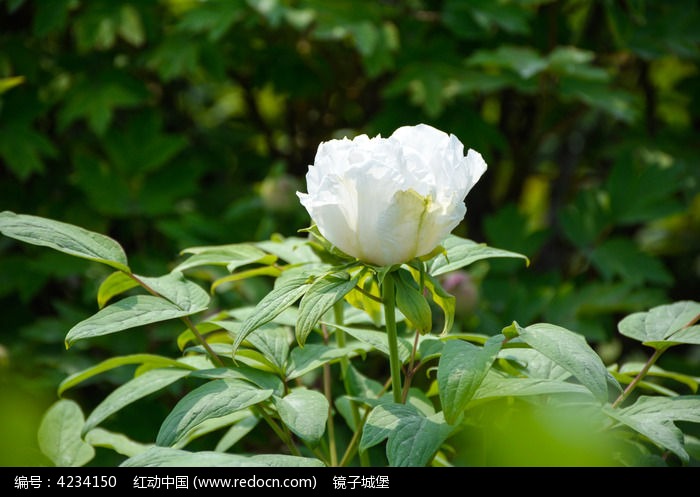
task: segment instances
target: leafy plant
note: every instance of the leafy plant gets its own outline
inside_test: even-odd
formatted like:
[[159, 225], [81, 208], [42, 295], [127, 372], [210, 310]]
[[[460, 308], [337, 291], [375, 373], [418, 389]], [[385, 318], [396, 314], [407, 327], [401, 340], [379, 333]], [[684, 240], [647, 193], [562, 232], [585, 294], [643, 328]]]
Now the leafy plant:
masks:
[[[106, 265], [117, 270], [103, 281], [98, 291], [99, 311], [67, 331], [66, 346], [112, 333], [132, 334], [145, 325], [179, 319], [184, 329], [173, 341], [180, 351], [172, 357], [140, 353], [110, 358], [66, 378], [58, 389], [62, 398], [45, 415], [40, 432], [41, 449], [58, 465], [85, 465], [94, 457], [94, 447], [107, 447], [122, 455], [122, 465], [191, 465], [205, 460], [218, 465], [374, 465], [411, 466], [464, 464], [547, 463], [613, 465], [690, 464], [696, 461], [688, 447], [697, 446], [685, 423], [699, 423], [700, 396], [695, 395], [699, 379], [654, 366], [661, 353], [672, 347], [700, 343], [700, 302], [683, 301], [630, 315], [619, 323], [619, 333], [654, 349], [646, 363], [606, 366], [580, 334], [545, 322], [524, 327], [515, 322], [492, 336], [442, 332], [422, 328], [434, 303], [448, 316], [454, 312], [452, 297], [440, 287], [435, 276], [487, 258], [523, 258], [520, 254], [487, 247], [452, 235], [436, 254], [382, 270], [330, 251], [323, 239], [277, 238], [258, 243], [193, 248], [172, 272], [155, 278], [132, 273], [121, 245], [109, 237], [58, 221], [6, 211], [0, 214], [0, 231], [8, 237], [43, 246]], [[144, 444], [104, 428], [112, 415], [185, 379], [191, 386], [162, 421], [157, 434]], [[136, 366], [132, 377], [119, 386], [85, 417], [79, 405], [64, 395], [97, 375], [129, 365]], [[530, 447], [527, 454], [482, 438], [499, 428], [503, 419], [513, 419], [516, 430], [535, 422], [542, 438], [556, 441], [562, 451], [549, 455]], [[220, 309], [217, 296], [233, 278], [252, 278], [260, 275], [274, 279], [274, 288], [252, 308]], [[269, 443], [267, 455], [249, 453], [244, 440], [267, 429], [277, 436], [279, 445]], [[227, 274], [211, 281], [212, 296], [188, 274], [207, 266], [228, 267]], [[383, 366], [374, 376], [366, 366], [375, 359]], [[578, 457], [553, 460], [576, 446]], [[394, 340], [382, 330], [391, 329], [394, 314], [397, 333]]]

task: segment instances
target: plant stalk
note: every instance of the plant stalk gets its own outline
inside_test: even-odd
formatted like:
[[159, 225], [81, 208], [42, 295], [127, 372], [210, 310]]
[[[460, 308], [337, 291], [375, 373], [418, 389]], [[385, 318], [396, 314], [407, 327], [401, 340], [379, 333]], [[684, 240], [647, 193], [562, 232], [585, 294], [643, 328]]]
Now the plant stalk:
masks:
[[617, 408], [632, 392], [645, 376], [666, 349], [656, 349], [654, 353], [633, 380], [629, 383], [625, 389], [615, 401], [612, 405], [613, 408]]
[[390, 355], [390, 366], [393, 398], [395, 403], [402, 403], [401, 372], [401, 364], [398, 351], [398, 341], [395, 314], [395, 289], [393, 276], [389, 274], [384, 279], [382, 285], [382, 293], [385, 312], [385, 320], [388, 343]]
[[[179, 319], [187, 326], [199, 342], [204, 348], [214, 363], [220, 367], [225, 367], [223, 362], [210, 346], [187, 315]], [[136, 282], [147, 291], [156, 297], [165, 298], [142, 281], [138, 277], [131, 273], [124, 273]]]
[[[324, 394], [328, 403], [328, 417], [327, 422], [328, 444], [328, 448], [331, 466], [337, 466], [338, 461], [338, 457], [335, 436], [334, 416], [332, 411], [333, 399], [331, 385], [332, 379], [330, 365], [327, 363], [323, 365], [323, 382]], [[326, 326], [322, 325], [324, 343], [327, 345], [329, 340], [329, 335]]]

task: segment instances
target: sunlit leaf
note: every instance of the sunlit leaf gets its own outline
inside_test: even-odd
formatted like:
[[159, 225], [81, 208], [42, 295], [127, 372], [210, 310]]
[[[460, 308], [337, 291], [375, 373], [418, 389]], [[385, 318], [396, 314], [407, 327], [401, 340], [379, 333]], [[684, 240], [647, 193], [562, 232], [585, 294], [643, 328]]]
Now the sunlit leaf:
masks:
[[93, 447], [81, 439], [81, 433], [84, 422], [83, 412], [77, 403], [71, 400], [60, 400], [50, 407], [42, 419], [38, 433], [39, 446], [42, 452], [53, 461], [55, 465], [59, 467], [82, 466], [92, 460], [95, 454]]
[[45, 246], [75, 256], [106, 264], [121, 271], [130, 272], [123, 248], [114, 240], [104, 235], [90, 231], [80, 227], [46, 218], [3, 211], [0, 215], [0, 231], [6, 236], [35, 245]]

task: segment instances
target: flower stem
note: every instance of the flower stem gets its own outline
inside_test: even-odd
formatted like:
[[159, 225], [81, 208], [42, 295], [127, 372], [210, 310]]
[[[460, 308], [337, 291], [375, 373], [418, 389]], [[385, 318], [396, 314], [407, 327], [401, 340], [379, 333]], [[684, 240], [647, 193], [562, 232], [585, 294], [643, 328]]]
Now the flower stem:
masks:
[[[332, 410], [333, 400], [331, 384], [332, 381], [331, 374], [330, 364], [327, 363], [323, 365], [323, 380], [324, 394], [326, 397], [328, 404], [327, 432], [328, 436], [328, 448], [331, 466], [337, 466], [338, 461], [338, 457], [335, 436], [335, 431], [334, 418]], [[328, 331], [325, 325], [322, 325], [323, 339], [325, 344], [328, 345], [329, 336]]]
[[656, 349], [654, 353], [636, 376], [628, 385], [612, 405], [613, 408], [617, 408], [632, 392], [646, 375], [650, 369], [666, 349]]
[[[201, 335], [196, 327], [189, 318], [188, 315], [180, 318], [183, 323], [187, 326], [206, 351], [212, 360], [217, 366], [221, 367], [225, 366], [223, 362], [209, 345], [205, 338]], [[160, 294], [132, 273], [123, 273], [125, 274], [136, 282], [147, 291], [154, 296], [168, 299]]]
[[293, 456], [302, 456], [299, 450], [293, 442], [290, 435], [281, 428], [280, 427], [269, 414], [265, 410], [262, 406], [255, 410], [255, 412], [259, 413], [277, 435], [281, 440], [287, 446]]
[[[357, 403], [351, 399], [351, 413], [356, 429], [356, 435], [361, 434], [364, 426], [364, 422], [360, 415], [359, 409]], [[340, 361], [341, 373], [346, 394], [352, 395], [349, 384], [347, 373], [350, 366], [350, 362], [347, 356], [343, 356]], [[344, 311], [343, 302], [342, 300], [334, 304], [334, 322], [338, 325], [342, 325], [344, 321]], [[335, 335], [337, 346], [342, 349], [346, 346], [346, 341], [345, 332], [339, 328], [335, 328]], [[359, 455], [361, 467], [367, 467], [370, 463], [369, 458], [367, 453], [363, 451]]]
[[404, 383], [402, 395], [402, 403], [405, 403], [407, 399], [412, 379], [416, 372], [419, 366], [414, 367], [417, 350], [418, 346], [419, 338], [419, 332], [416, 330], [413, 347], [410, 359], [409, 364], [406, 371], [406, 379]]
[[385, 320], [390, 357], [390, 365], [392, 388], [393, 398], [395, 403], [402, 403], [401, 372], [401, 365], [398, 350], [398, 341], [395, 314], [395, 289], [393, 276], [389, 274], [384, 279], [382, 285], [382, 291], [385, 314]]

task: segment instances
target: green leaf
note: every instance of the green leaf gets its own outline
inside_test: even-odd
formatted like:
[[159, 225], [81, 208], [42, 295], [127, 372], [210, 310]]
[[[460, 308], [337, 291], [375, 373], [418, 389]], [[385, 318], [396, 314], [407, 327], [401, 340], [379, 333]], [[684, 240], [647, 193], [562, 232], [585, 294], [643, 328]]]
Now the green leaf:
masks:
[[700, 313], [700, 303], [692, 301], [682, 301], [671, 304], [657, 306], [646, 312], [635, 313], [627, 316], [618, 323], [618, 331], [623, 335], [641, 342], [656, 349], [664, 349], [681, 343], [692, 344], [700, 344], [700, 325], [688, 326]]
[[324, 314], [332, 308], [334, 304], [343, 299], [358, 283], [360, 274], [351, 277], [347, 272], [328, 275], [315, 281], [308, 289], [300, 301], [295, 332], [298, 343], [303, 347], [308, 336]]
[[191, 371], [185, 369], [171, 368], [163, 368], [150, 370], [124, 383], [113, 391], [96, 407], [88, 417], [83, 428], [83, 435], [98, 425], [103, 421], [126, 406], [142, 398], [166, 387], [189, 375]]
[[272, 396], [273, 390], [262, 390], [244, 381], [220, 379], [208, 382], [192, 391], [180, 400], [163, 422], [155, 443], [160, 446], [173, 446], [193, 428], [208, 419], [217, 418], [259, 403]]
[[426, 299], [419, 289], [410, 272], [404, 269], [400, 269], [397, 273], [393, 273], [388, 277], [393, 277], [395, 281], [396, 295], [396, 304], [400, 311], [411, 324], [421, 335], [430, 332], [432, 328], [432, 313], [429, 305]]
[[611, 221], [607, 196], [598, 189], [586, 189], [578, 192], [574, 201], [569, 203], [557, 213], [558, 219], [564, 234], [576, 246], [588, 250], [589, 246], [593, 246]]
[[102, 140], [102, 144], [109, 160], [110, 165], [114, 167], [115, 171], [126, 177], [142, 176], [164, 168], [173, 163], [173, 159], [187, 146], [187, 142], [183, 135], [175, 134], [170, 135], [162, 132], [162, 115], [154, 111], [145, 111], [134, 115], [121, 126], [110, 129]]
[[87, 338], [92, 338], [126, 330], [135, 327], [190, 315], [197, 311], [185, 310], [163, 298], [147, 295], [138, 295], [125, 298], [102, 309], [92, 316], [74, 326], [68, 333], [66, 337], [66, 343], [67, 347], [79, 340]]
[[444, 315], [444, 322], [443, 329], [441, 333], [445, 335], [450, 332], [453, 326], [456, 306], [456, 298], [445, 290], [444, 289], [438, 280], [429, 274], [425, 274], [425, 284], [430, 293], [433, 300], [443, 311]]
[[272, 374], [268, 372], [242, 365], [235, 368], [215, 368], [198, 370], [191, 373], [192, 377], [208, 379], [238, 379], [247, 381], [254, 385], [256, 385], [262, 389], [272, 389], [275, 395], [283, 395], [284, 389], [284, 385], [281, 379], [276, 374]]
[[455, 236], [456, 235], [450, 235], [443, 244], [446, 251], [432, 259], [429, 263], [429, 273], [433, 276], [438, 276], [445, 273], [459, 269], [480, 260], [491, 258], [520, 258], [525, 260], [529, 265], [529, 261], [526, 256], [512, 252], [490, 247], [484, 244], [479, 244], [473, 241]]
[[218, 279], [211, 284], [211, 293], [215, 292], [217, 288], [223, 284], [230, 283], [258, 276], [266, 276], [279, 277], [282, 271], [274, 266], [265, 266], [239, 272]]
[[522, 79], [528, 79], [547, 68], [549, 62], [533, 49], [529, 47], [511, 46], [502, 46], [494, 50], [479, 50], [469, 57], [468, 64], [474, 66], [481, 66], [510, 69], [519, 75]]
[[227, 245], [204, 247], [194, 247], [183, 250], [183, 253], [193, 255], [178, 265], [174, 270], [181, 271], [195, 267], [209, 265], [226, 266], [229, 272], [233, 272], [238, 267], [254, 263], [271, 264], [275, 262], [276, 257], [271, 256], [253, 245], [247, 244], [232, 244]]
[[591, 255], [591, 261], [600, 272], [605, 279], [610, 280], [617, 275], [632, 285], [639, 286], [646, 282], [664, 285], [669, 285], [674, 281], [671, 274], [658, 259], [641, 251], [635, 242], [624, 238], [609, 238], [594, 249]]
[[173, 445], [173, 448], [179, 449], [183, 448], [195, 440], [203, 436], [230, 426], [235, 424], [244, 419], [249, 419], [251, 413], [249, 409], [237, 411], [220, 417], [207, 419], [192, 428]]
[[430, 417], [417, 416], [400, 419], [397, 425], [389, 435], [386, 450], [388, 461], [391, 466], [406, 467], [419, 467], [426, 466], [431, 460], [444, 441], [448, 438], [453, 431], [453, 427], [446, 423], [442, 416], [442, 412]]
[[264, 326], [249, 334], [246, 340], [265, 356], [275, 367], [276, 371], [282, 374], [284, 372], [289, 352], [290, 331], [286, 327], [272, 326]]
[[[654, 365], [647, 370], [646, 377], [654, 377], [670, 379], [683, 384], [687, 386], [693, 393], [697, 393], [698, 389], [700, 386], [700, 379], [686, 374], [665, 370], [656, 365]], [[621, 366], [618, 372], [627, 376], [629, 381], [640, 373], [645, 366], [645, 363], [638, 362], [640, 363], [626, 363]]]
[[63, 131], [73, 122], [80, 119], [85, 119], [91, 130], [98, 136], [104, 135], [112, 120], [115, 109], [139, 106], [149, 95], [144, 83], [128, 75], [127, 71], [116, 70], [100, 71], [97, 75], [92, 74], [88, 77], [80, 79], [72, 86], [63, 99], [63, 105], [57, 116], [59, 129]]
[[59, 400], [51, 406], [42, 419], [38, 433], [39, 446], [42, 452], [58, 467], [73, 467], [82, 466], [92, 460], [95, 454], [93, 447], [82, 440], [81, 433], [84, 422], [83, 413], [78, 404], [70, 400]]
[[295, 303], [310, 287], [309, 276], [305, 274], [288, 278], [284, 280], [278, 278], [275, 288], [262, 299], [256, 306], [253, 312], [245, 321], [235, 340], [233, 348], [235, 352], [247, 335], [261, 326], [272, 320], [283, 311]]
[[[44, 135], [35, 131], [31, 125], [15, 122], [11, 122], [0, 126], [0, 156], [4, 162], [19, 180], [26, 181], [33, 173], [46, 171], [45, 164], [43, 158], [51, 158], [57, 156], [57, 150], [51, 141]], [[5, 80], [0, 80], [0, 84]]]
[[138, 282], [122, 271], [116, 271], [108, 276], [99, 286], [97, 296], [98, 306], [101, 310], [106, 304], [110, 300], [114, 297], [135, 287], [139, 286]]
[[361, 373], [350, 363], [345, 373], [345, 379], [347, 386], [349, 395], [362, 398], [375, 398], [379, 395], [383, 388], [381, 384], [377, 381], [369, 378]]
[[591, 393], [587, 388], [581, 385], [565, 381], [540, 378], [523, 378], [505, 377], [492, 371], [488, 373], [475, 393], [473, 399], [475, 401], [485, 399], [489, 399], [509, 397], [523, 397], [544, 395], [567, 394], [580, 394], [588, 396], [590, 399]]
[[14, 213], [9, 211], [2, 211], [0, 215], [0, 231], [6, 236], [35, 245], [44, 246], [75, 256], [109, 265], [121, 271], [130, 272], [125, 254], [121, 246], [114, 240], [104, 235], [89, 231], [77, 226], [41, 217]]
[[135, 275], [139, 281], [145, 283], [148, 287], [180, 308], [193, 314], [206, 309], [210, 301], [209, 294], [197, 284], [186, 279], [181, 272], [174, 271], [166, 275], [158, 277], [147, 277]]
[[281, 399], [275, 399], [275, 404], [281, 419], [288, 428], [303, 440], [314, 446], [318, 444], [325, 431], [329, 412], [329, 405], [325, 396], [318, 391], [301, 388], [293, 391]]
[[151, 444], [144, 444], [136, 442], [121, 434], [108, 431], [101, 428], [96, 428], [89, 431], [85, 437], [85, 441], [94, 447], [102, 447], [111, 449], [120, 454], [129, 457], [135, 456], [144, 452], [154, 446]]
[[145, 364], [154, 367], [173, 367], [180, 368], [191, 371], [197, 369], [187, 364], [170, 358], [149, 354], [133, 354], [135, 355], [122, 356], [110, 358], [96, 365], [82, 371], [73, 374], [63, 380], [59, 386], [58, 391], [59, 396], [69, 389], [96, 375], [124, 365], [141, 364]]
[[[226, 452], [256, 427], [260, 420], [260, 419], [251, 412], [249, 411], [247, 416], [236, 422], [232, 425], [226, 433], [219, 441], [215, 449], [218, 452]], [[241, 414], [247, 412], [245, 411], [239, 411]]]
[[4, 93], [12, 88], [24, 83], [26, 78], [23, 76], [16, 76], [14, 77], [10, 77], [0, 78], [0, 94]]
[[504, 339], [504, 335], [497, 335], [488, 339], [482, 348], [461, 340], [450, 340], [444, 346], [438, 367], [437, 377], [440, 399], [446, 421], [450, 424], [455, 424], [481, 384], [500, 350]]
[[[387, 334], [384, 332], [368, 329], [364, 329], [331, 324], [333, 326], [347, 333], [356, 339], [369, 345], [389, 357], [389, 350]], [[402, 363], [407, 362], [411, 356], [412, 345], [409, 340], [399, 337], [398, 340], [399, 358]]]
[[401, 420], [420, 416], [420, 412], [413, 405], [407, 404], [397, 404], [392, 402], [381, 404], [374, 407], [368, 416], [363, 428], [362, 435], [359, 447], [359, 451], [364, 451], [371, 447], [376, 445], [388, 438], [389, 434], [395, 430]]
[[601, 401], [605, 402], [608, 398], [608, 381], [612, 379], [601, 359], [587, 343], [584, 337], [567, 329], [546, 323], [542, 323], [529, 326], [520, 331], [520, 338], [526, 343], [571, 373]]
[[662, 448], [672, 451], [685, 462], [689, 462], [689, 456], [684, 446], [683, 433], [674, 423], [678, 421], [700, 423], [700, 396], [658, 397], [641, 396], [632, 406], [620, 409], [614, 409], [608, 406], [603, 407], [606, 414], [640, 433]]
[[203, 451], [193, 452], [165, 447], [152, 447], [146, 451], [123, 462], [120, 466], [125, 467], [322, 467], [323, 463], [317, 459], [285, 455], [281, 454], [246, 456], [209, 451]]
[[270, 253], [291, 264], [299, 264], [313, 262], [319, 262], [319, 258], [312, 250], [307, 239], [298, 237], [276, 238], [268, 241], [258, 242], [256, 246]]
[[356, 343], [354, 344], [349, 344], [344, 348], [339, 348], [316, 344], [307, 344], [304, 348], [298, 347], [293, 349], [290, 354], [287, 366], [287, 372], [286, 376], [287, 380], [296, 379], [313, 370], [325, 364], [338, 361], [344, 357], [350, 358], [356, 356], [359, 350], [369, 351], [371, 347]]
[[617, 223], [627, 225], [647, 222], [681, 212], [684, 206], [677, 200], [676, 192], [682, 188], [683, 181], [679, 175], [678, 167], [666, 167], [662, 164], [651, 164], [641, 165], [630, 158], [628, 154], [622, 154], [620, 159], [613, 167], [607, 179], [606, 186], [609, 193], [611, 213]]

